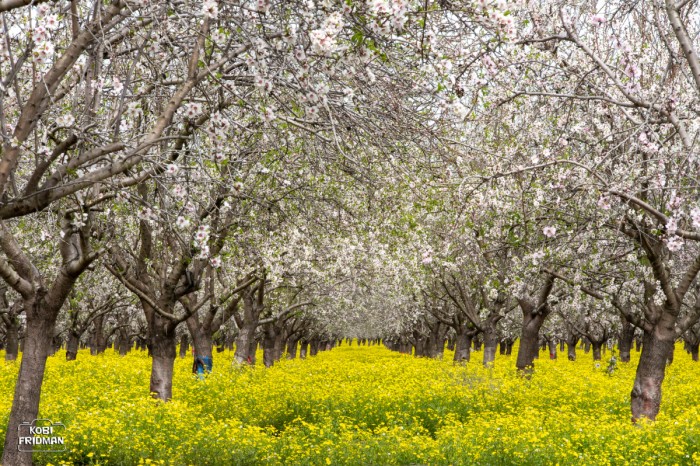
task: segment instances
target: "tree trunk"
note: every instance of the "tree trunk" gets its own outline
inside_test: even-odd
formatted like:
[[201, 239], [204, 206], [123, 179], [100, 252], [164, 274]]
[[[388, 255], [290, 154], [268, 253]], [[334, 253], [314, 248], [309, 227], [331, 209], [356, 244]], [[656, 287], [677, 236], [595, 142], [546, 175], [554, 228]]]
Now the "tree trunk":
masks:
[[69, 337], [67, 343], [66, 360], [71, 361], [76, 360], [79, 344], [79, 336], [72, 331], [69, 331]]
[[625, 319], [623, 317], [622, 326], [622, 330], [619, 337], [618, 348], [619, 346], [620, 360], [623, 362], [629, 362], [631, 357], [631, 352], [635, 334], [635, 327]]
[[318, 339], [315, 338], [311, 340], [310, 345], [310, 356], [316, 356], [319, 350], [319, 345], [320, 343]]
[[421, 357], [425, 356], [426, 351], [425, 350], [425, 343], [423, 339], [424, 338], [419, 337], [415, 339], [414, 350], [413, 352], [415, 357]]
[[576, 343], [578, 342], [574, 341], [573, 343], [566, 341], [567, 349], [568, 361], [575, 361], [576, 359]]
[[673, 349], [675, 318], [665, 313], [652, 332], [644, 332], [642, 350], [631, 395], [631, 408], [633, 422], [643, 417], [655, 420], [660, 408], [661, 398], [661, 389], [664, 378], [667, 361]]
[[506, 343], [506, 355], [510, 356], [512, 354], [512, 350], [514, 343], [514, 341], [512, 340], [508, 340]]
[[472, 341], [472, 337], [470, 333], [464, 332], [456, 336], [455, 346], [454, 363], [464, 363], [469, 362], [470, 358], [471, 347]]
[[181, 358], [185, 358], [188, 352], [189, 348], [189, 338], [187, 334], [182, 334], [181, 337], [180, 341], [179, 356]]
[[[118, 349], [119, 351], [120, 356], [126, 356], [130, 350], [131, 348], [131, 340], [129, 336], [130, 335], [122, 335], [122, 338], [120, 338], [119, 345]], [[175, 337], [173, 337], [173, 344], [175, 344]]]
[[601, 351], [603, 344], [603, 342], [592, 341], [591, 344], [592, 344], [593, 352], [593, 361], [597, 361], [601, 360]]
[[275, 339], [274, 346], [274, 357], [275, 361], [279, 361], [281, 358], [285, 348], [285, 339], [283, 333], [285, 332], [278, 332], [278, 333]]
[[6, 348], [5, 361], [13, 361], [17, 359], [19, 346], [19, 325], [7, 325], [6, 328]]
[[255, 365], [255, 350], [257, 346], [254, 337], [257, 324], [246, 323], [240, 330], [236, 342], [236, 348], [234, 356], [235, 360], [238, 364], [246, 364]]
[[150, 391], [155, 398], [167, 401], [172, 398], [172, 385], [174, 362], [176, 358], [176, 338], [173, 331], [158, 333], [151, 338], [152, 366], [150, 384]]
[[104, 315], [101, 315], [94, 319], [93, 324], [93, 334], [91, 339], [90, 350], [92, 355], [100, 354], [104, 352], [107, 346], [107, 338], [104, 332], [103, 327], [104, 319]]
[[[308, 349], [308, 341], [304, 340], [302, 340], [300, 350], [300, 357], [301, 359], [305, 359], [307, 357]], [[358, 345], [359, 347], [359, 342]]]
[[557, 359], [557, 346], [555, 341], [550, 339], [547, 343], [549, 351], [550, 356], [550, 360], [554, 360]]
[[492, 367], [494, 363], [495, 359], [498, 342], [498, 337], [496, 332], [494, 328], [486, 328], [483, 337], [484, 348], [483, 361], [483, 365], [486, 367]]
[[296, 338], [293, 338], [288, 340], [287, 345], [287, 359], [295, 359], [297, 355], [298, 341]]
[[538, 355], [539, 351], [539, 332], [546, 316], [542, 314], [533, 314], [530, 312], [526, 312], [523, 317], [523, 321], [520, 344], [516, 362], [516, 366], [520, 371], [531, 372], [534, 367], [534, 361]]
[[266, 324], [264, 329], [263, 348], [263, 359], [265, 367], [271, 367], [276, 362], [275, 347], [276, 340], [279, 333], [273, 324]]
[[28, 319], [23, 354], [21, 363], [8, 424], [1, 463], [5, 465], [20, 466], [32, 466], [32, 452], [18, 452], [19, 440], [18, 429], [21, 422], [30, 422], [38, 418], [41, 390], [46, 364], [46, 360], [51, 349], [54, 326], [52, 319]]
[[698, 362], [699, 358], [698, 359], [699, 354], [699, 350], [700, 344], [690, 345], [690, 350], [691, 356], [693, 361]]

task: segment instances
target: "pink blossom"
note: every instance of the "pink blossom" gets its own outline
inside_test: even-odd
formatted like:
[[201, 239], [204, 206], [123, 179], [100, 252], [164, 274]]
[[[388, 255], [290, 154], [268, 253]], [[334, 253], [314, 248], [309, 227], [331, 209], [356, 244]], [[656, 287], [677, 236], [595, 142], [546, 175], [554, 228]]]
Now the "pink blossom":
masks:
[[606, 19], [603, 15], [599, 14], [594, 14], [596, 15], [592, 15], [590, 19], [590, 23], [595, 26], [599, 26], [606, 22]]

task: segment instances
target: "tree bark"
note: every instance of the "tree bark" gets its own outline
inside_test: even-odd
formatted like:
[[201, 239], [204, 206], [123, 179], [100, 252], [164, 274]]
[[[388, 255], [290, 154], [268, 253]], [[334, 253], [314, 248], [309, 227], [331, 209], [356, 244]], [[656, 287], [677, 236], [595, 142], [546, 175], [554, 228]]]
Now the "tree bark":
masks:
[[698, 360], [698, 356], [700, 344], [695, 344], [693, 345], [689, 345], [689, 348], [691, 356], [693, 361], [697, 362]]
[[19, 325], [13, 322], [11, 325], [6, 325], [6, 346], [5, 361], [13, 361], [17, 359], [19, 346]]
[[155, 398], [165, 401], [172, 399], [172, 386], [174, 363], [176, 356], [176, 338], [173, 330], [168, 332], [159, 332], [152, 336], [150, 345], [152, 356], [152, 366], [150, 384], [150, 391]]
[[94, 319], [93, 324], [93, 334], [91, 340], [90, 350], [92, 355], [101, 354], [106, 350], [107, 344], [107, 338], [104, 332], [104, 315], [100, 315]]
[[[304, 340], [302, 340], [300, 348], [300, 359], [306, 359], [308, 351], [308, 341]], [[359, 342], [358, 345], [359, 347]]]
[[597, 361], [601, 360], [601, 350], [604, 342], [600, 342], [594, 341], [592, 343], [591, 341], [593, 352], [593, 361]]
[[74, 333], [73, 331], [69, 332], [69, 337], [67, 343], [66, 360], [71, 361], [76, 360], [79, 344], [79, 336]]
[[457, 333], [455, 344], [455, 350], [454, 359], [453, 359], [455, 363], [464, 363], [469, 362], [470, 358], [471, 347], [472, 341], [472, 335], [468, 332]]
[[673, 349], [675, 319], [671, 316], [664, 314], [659, 322], [651, 332], [645, 332], [643, 338], [642, 349], [631, 396], [632, 420], [635, 421], [643, 417], [655, 420], [660, 408], [661, 398], [661, 388], [665, 375], [667, 361]]
[[275, 352], [276, 347], [275, 346], [278, 335], [278, 331], [273, 323], [265, 324], [263, 342], [263, 360], [265, 367], [269, 367], [273, 366], [277, 359]]
[[533, 314], [530, 312], [525, 312], [523, 318], [523, 322], [520, 345], [517, 357], [516, 364], [517, 369], [522, 371], [529, 372], [534, 368], [534, 361], [538, 355], [539, 351], [539, 331], [542, 326], [546, 316], [542, 314]]
[[555, 341], [553, 340], [548, 340], [547, 344], [549, 349], [550, 359], [553, 360], [557, 359], [557, 346]]
[[189, 348], [189, 339], [187, 334], [183, 333], [181, 336], [180, 342], [179, 355], [180, 358], [185, 358], [187, 355]]
[[32, 319], [28, 317], [23, 356], [15, 389], [14, 397], [4, 444], [4, 449], [1, 463], [5, 465], [32, 466], [32, 452], [18, 452], [19, 439], [18, 434], [18, 427], [23, 422], [30, 422], [38, 418], [41, 390], [47, 358], [51, 349], [54, 326], [54, 319], [36, 318]]
[[257, 327], [257, 322], [254, 323], [246, 322], [244, 326], [240, 329], [236, 342], [236, 347], [234, 355], [235, 361], [239, 364], [246, 364], [255, 365], [255, 352], [257, 345], [254, 338], [255, 336], [255, 331]]
[[298, 340], [295, 338], [293, 338], [287, 341], [287, 359], [295, 359], [297, 355], [298, 344]]
[[618, 348], [619, 346], [620, 360], [623, 362], [629, 362], [631, 358], [631, 352], [635, 334], [635, 328], [630, 322], [623, 318], [622, 321], [622, 330], [619, 337]]
[[498, 343], [498, 336], [496, 330], [491, 325], [487, 325], [483, 334], [484, 351], [483, 358], [483, 365], [486, 367], [492, 367], [495, 361], [496, 351]]
[[[131, 348], [131, 340], [128, 334], [123, 334], [120, 339], [118, 348], [120, 356], [126, 356], [130, 350]], [[173, 339], [174, 341], [174, 336]]]

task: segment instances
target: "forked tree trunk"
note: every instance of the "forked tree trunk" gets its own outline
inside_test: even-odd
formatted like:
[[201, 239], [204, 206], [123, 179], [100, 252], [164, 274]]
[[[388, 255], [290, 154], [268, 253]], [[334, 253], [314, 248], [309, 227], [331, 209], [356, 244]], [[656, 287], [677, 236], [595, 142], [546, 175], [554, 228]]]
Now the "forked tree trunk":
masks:
[[66, 355], [66, 360], [71, 361], [76, 360], [79, 346], [79, 336], [72, 331], [70, 331], [66, 347], [67, 348]]
[[23, 355], [15, 388], [14, 397], [7, 429], [2, 460], [2, 465], [27, 466], [32, 466], [32, 452], [21, 452], [17, 449], [19, 444], [18, 427], [23, 422], [30, 422], [38, 417], [41, 390], [47, 358], [51, 350], [54, 327], [54, 322], [50, 319], [28, 319]]

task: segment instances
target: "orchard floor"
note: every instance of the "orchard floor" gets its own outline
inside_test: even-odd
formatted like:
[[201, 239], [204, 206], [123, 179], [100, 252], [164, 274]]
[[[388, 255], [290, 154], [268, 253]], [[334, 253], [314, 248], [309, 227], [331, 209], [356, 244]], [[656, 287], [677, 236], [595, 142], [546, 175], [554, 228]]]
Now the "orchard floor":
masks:
[[[177, 359], [173, 402], [157, 403], [148, 396], [150, 360], [140, 351], [121, 358], [111, 351], [96, 358], [81, 350], [77, 361], [65, 362], [62, 352], [49, 360], [41, 406], [41, 417], [65, 424], [67, 452], [34, 455], [38, 464], [110, 464], [243, 465], [247, 464], [314, 465], [465, 464], [504, 465], [700, 464], [700, 366], [677, 346], [675, 361], [667, 370], [661, 416], [656, 423], [634, 426], [630, 422], [629, 399], [638, 353], [630, 364], [619, 363], [611, 375], [607, 372], [609, 352], [597, 368], [590, 354], [579, 353], [579, 361], [551, 360], [543, 353], [531, 380], [523, 380], [514, 373], [514, 356], [498, 356], [494, 369], [482, 369], [478, 351], [467, 366], [453, 366], [449, 350], [442, 361], [421, 359], [391, 352], [381, 347], [343, 346], [305, 360], [283, 361], [272, 368], [231, 368], [231, 353], [215, 354], [214, 372], [202, 381], [191, 375], [191, 358]], [[19, 363], [0, 363], [0, 408], [3, 437]]]

